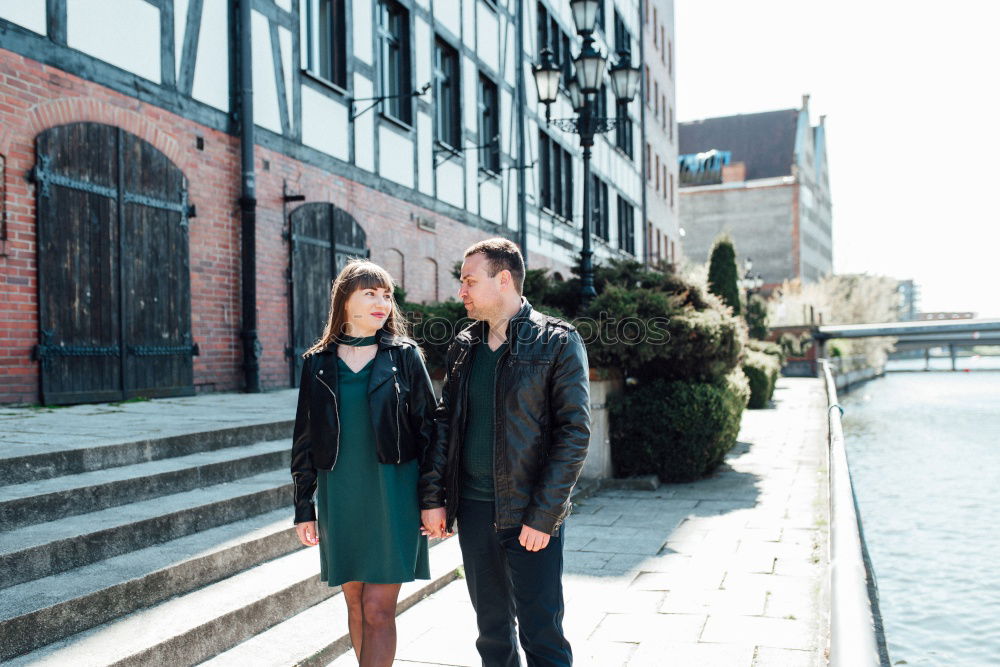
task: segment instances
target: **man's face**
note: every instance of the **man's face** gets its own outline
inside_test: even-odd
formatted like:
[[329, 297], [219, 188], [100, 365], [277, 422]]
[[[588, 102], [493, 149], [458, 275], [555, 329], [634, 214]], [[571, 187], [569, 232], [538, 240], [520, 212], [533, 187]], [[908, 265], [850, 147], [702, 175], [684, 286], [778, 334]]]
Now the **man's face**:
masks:
[[494, 277], [489, 276], [489, 264], [486, 256], [480, 253], [466, 257], [461, 268], [458, 296], [463, 302], [470, 318], [478, 320], [487, 320], [496, 312], [500, 310], [502, 305], [501, 286], [502, 277], [510, 275], [508, 271], [500, 271]]

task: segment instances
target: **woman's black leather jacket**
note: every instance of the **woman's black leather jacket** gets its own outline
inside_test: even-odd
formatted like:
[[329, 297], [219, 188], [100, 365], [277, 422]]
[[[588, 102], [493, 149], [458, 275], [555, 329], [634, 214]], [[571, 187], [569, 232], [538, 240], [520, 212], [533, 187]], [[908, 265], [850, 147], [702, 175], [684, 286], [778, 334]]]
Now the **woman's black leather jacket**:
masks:
[[[368, 389], [370, 411], [379, 463], [398, 464], [422, 457], [433, 436], [435, 401], [432, 384], [415, 341], [380, 331]], [[307, 357], [302, 368], [291, 456], [291, 470], [294, 486], [295, 523], [315, 520], [314, 494], [316, 489], [317, 471], [333, 469], [337, 462], [341, 421], [358, 417], [341, 413], [338, 396], [338, 371], [336, 345], [331, 345], [326, 349]]]

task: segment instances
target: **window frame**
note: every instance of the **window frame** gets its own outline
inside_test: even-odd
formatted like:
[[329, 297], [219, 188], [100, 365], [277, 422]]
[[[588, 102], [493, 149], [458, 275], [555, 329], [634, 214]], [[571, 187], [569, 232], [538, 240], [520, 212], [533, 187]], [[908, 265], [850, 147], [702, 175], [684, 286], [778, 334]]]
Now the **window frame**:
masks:
[[[406, 8], [393, 0], [379, 0], [377, 6], [377, 18], [375, 26], [378, 60], [377, 67], [379, 95], [394, 96], [384, 100], [380, 105], [380, 114], [392, 120], [403, 124], [408, 127], [412, 125], [413, 113], [412, 94], [413, 90], [412, 73], [409, 50], [410, 35], [409, 24], [409, 13]], [[395, 22], [399, 34], [393, 34], [393, 25], [386, 25], [387, 16]], [[394, 63], [389, 60], [391, 47], [396, 56]], [[393, 64], [396, 68], [395, 72], [389, 70]]]
[[[477, 92], [480, 154], [479, 167], [482, 171], [495, 175], [499, 175], [501, 168], [499, 85], [484, 73], [480, 72]], [[486, 95], [489, 91], [493, 97], [491, 106], [488, 102]], [[486, 119], [492, 119], [492, 127], [485, 127], [491, 122]]]
[[[310, 76], [345, 93], [349, 88], [349, 65], [347, 31], [347, 0], [303, 0], [304, 11], [302, 18], [304, 32], [300, 54], [300, 58], [304, 55], [304, 62], [300, 62], [300, 68]], [[323, 22], [323, 7], [333, 8]], [[329, 52], [324, 56], [324, 41]], [[324, 22], [328, 24], [324, 40]], [[344, 37], [338, 40], [337, 36]]]
[[460, 150], [462, 141], [461, 89], [460, 57], [458, 51], [438, 35], [434, 43], [432, 66], [433, 97], [435, 126], [434, 131], [435, 141], [455, 150]]
[[591, 233], [605, 242], [610, 243], [609, 205], [608, 198], [609, 189], [607, 183], [596, 174], [591, 174], [593, 206], [591, 217], [593, 223]]
[[618, 248], [635, 256], [635, 207], [620, 195], [618, 195], [617, 200], [618, 234]]

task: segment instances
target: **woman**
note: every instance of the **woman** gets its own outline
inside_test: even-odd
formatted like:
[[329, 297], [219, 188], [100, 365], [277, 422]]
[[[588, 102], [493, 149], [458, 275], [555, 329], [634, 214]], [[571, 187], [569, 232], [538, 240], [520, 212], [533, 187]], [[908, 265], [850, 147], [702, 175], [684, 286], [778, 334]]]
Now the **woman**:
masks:
[[404, 335], [405, 322], [393, 298], [393, 280], [385, 270], [370, 261], [352, 260], [333, 283], [330, 311], [322, 337], [305, 353], [293, 439], [291, 469], [294, 485], [296, 535], [305, 546], [320, 545], [321, 579], [331, 586], [341, 586], [346, 600], [351, 641], [362, 667], [391, 666], [396, 646], [395, 611], [401, 582], [429, 578], [427, 538], [421, 531], [417, 491], [418, 463], [432, 435], [434, 400], [432, 386], [418, 346]]

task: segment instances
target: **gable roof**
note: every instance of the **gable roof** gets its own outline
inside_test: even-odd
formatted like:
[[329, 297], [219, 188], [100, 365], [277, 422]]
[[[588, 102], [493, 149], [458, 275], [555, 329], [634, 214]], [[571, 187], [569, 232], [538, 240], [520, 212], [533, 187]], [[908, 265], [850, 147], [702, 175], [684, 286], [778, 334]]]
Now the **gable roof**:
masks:
[[793, 162], [799, 109], [787, 109], [776, 111], [712, 118], [679, 123], [679, 151], [681, 155], [704, 152], [714, 149], [731, 152], [731, 163], [742, 162], [746, 163], [746, 180], [790, 175]]

